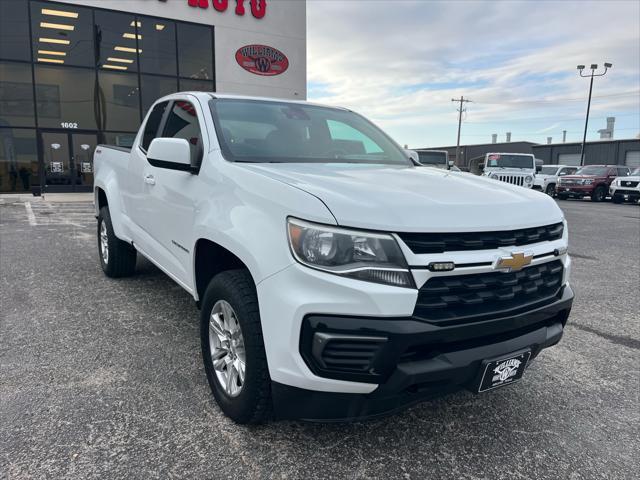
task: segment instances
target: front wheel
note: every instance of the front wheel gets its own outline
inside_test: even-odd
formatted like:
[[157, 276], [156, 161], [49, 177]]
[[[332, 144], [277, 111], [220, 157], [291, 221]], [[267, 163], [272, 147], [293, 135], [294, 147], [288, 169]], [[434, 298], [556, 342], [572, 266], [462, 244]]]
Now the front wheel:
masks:
[[591, 195], [591, 201], [594, 202], [603, 202], [606, 197], [606, 191], [604, 187], [602, 186], [597, 186]]
[[201, 345], [204, 365], [209, 385], [221, 410], [234, 421], [241, 424], [252, 424], [265, 422], [271, 415], [271, 386], [263, 340], [256, 290], [252, 277], [247, 270], [231, 270], [216, 275], [211, 281], [205, 293], [201, 313]]
[[114, 278], [130, 276], [135, 272], [136, 260], [137, 252], [132, 246], [116, 237], [111, 220], [109, 209], [105, 206], [100, 209], [98, 217], [97, 233], [98, 245], [98, 251], [103, 272], [108, 276]]
[[545, 193], [550, 196], [553, 197], [554, 197], [556, 192], [555, 185], [555, 184], [549, 184], [546, 188]]

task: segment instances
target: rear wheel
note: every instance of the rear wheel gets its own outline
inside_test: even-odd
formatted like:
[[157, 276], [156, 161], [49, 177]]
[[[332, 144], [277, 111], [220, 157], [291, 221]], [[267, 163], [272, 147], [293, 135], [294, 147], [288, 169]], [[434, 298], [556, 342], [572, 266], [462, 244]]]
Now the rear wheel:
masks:
[[596, 202], [603, 202], [606, 197], [606, 191], [604, 187], [602, 186], [597, 186], [591, 195], [591, 201]]
[[237, 423], [246, 424], [262, 423], [271, 416], [271, 384], [264, 346], [255, 285], [251, 276], [247, 270], [231, 270], [216, 275], [211, 281], [205, 293], [201, 313], [201, 343], [203, 359], [208, 382], [218, 405], [225, 414]]
[[97, 229], [98, 245], [98, 250], [101, 266], [104, 273], [108, 276], [114, 278], [130, 276], [135, 272], [136, 260], [136, 251], [132, 246], [116, 237], [113, 228], [108, 207], [101, 207], [99, 212]]
[[556, 193], [555, 184], [551, 183], [546, 187], [545, 193], [550, 196], [553, 197], [555, 194]]
[[620, 195], [613, 194], [612, 199], [613, 203], [618, 204], [623, 203], [623, 197]]

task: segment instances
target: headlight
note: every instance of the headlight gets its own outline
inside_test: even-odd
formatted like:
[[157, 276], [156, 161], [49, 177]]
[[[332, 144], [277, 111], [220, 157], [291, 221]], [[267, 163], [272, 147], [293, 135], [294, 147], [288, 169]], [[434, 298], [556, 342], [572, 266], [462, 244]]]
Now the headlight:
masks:
[[488, 176], [491, 178], [495, 179], [499, 178], [499, 175], [496, 173], [492, 173]]
[[525, 178], [525, 182], [527, 183], [531, 183], [533, 180], [532, 176], [526, 176]]
[[415, 288], [414, 282], [403, 255], [396, 241], [391, 235], [366, 232], [316, 224], [292, 218], [288, 218], [288, 234], [291, 251], [298, 262], [309, 267], [338, 275], [366, 281], [410, 288]]
[[619, 186], [620, 185], [620, 181], [621, 180], [617, 179], [613, 181], [613, 185], [615, 186]]

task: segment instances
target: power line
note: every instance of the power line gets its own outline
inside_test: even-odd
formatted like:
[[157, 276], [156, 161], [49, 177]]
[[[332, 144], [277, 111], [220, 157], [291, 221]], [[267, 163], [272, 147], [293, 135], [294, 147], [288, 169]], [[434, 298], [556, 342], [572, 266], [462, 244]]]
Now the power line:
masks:
[[[542, 104], [562, 102], [580, 102], [584, 101], [584, 98], [555, 98], [553, 99], [543, 99], [521, 100], [503, 101], [493, 102], [480, 100], [473, 103], [492, 105], [515, 104], [534, 104], [538, 103]], [[640, 90], [634, 90], [632, 91], [620, 92], [618, 93], [605, 95], [593, 96], [592, 99], [608, 98], [640, 95]]]

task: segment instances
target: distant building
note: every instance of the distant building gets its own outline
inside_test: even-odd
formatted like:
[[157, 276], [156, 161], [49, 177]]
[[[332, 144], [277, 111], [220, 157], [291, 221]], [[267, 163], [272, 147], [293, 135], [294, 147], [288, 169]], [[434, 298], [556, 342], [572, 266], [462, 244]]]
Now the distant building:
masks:
[[[492, 152], [507, 153], [532, 153], [537, 158], [543, 160], [545, 164], [579, 165], [580, 161], [581, 142], [549, 144], [538, 144], [531, 142], [520, 141], [519, 142], [490, 143], [474, 145], [460, 145], [460, 161], [456, 164], [460, 167], [469, 167], [469, 160], [476, 157]], [[623, 139], [621, 140], [603, 140], [587, 142], [585, 148], [585, 164], [615, 164], [631, 166], [640, 166], [640, 139]], [[449, 154], [449, 160], [455, 160], [456, 146], [435, 146], [433, 147], [412, 149], [417, 151], [424, 150], [446, 150]]]

